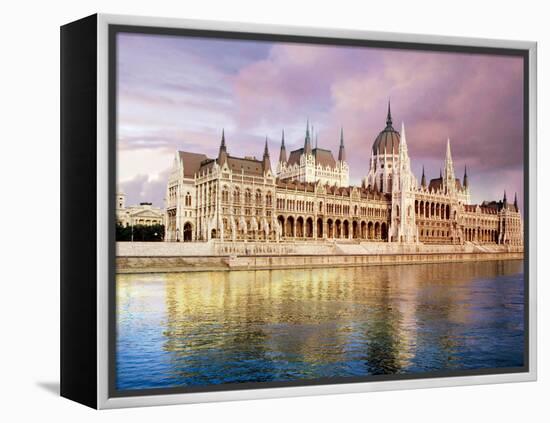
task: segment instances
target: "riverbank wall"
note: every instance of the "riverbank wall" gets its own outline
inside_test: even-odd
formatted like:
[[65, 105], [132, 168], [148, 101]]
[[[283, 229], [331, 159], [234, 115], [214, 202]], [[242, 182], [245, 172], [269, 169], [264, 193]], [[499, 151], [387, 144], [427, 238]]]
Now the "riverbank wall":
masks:
[[418, 244], [408, 245], [384, 243], [343, 243], [339, 242], [295, 243], [224, 243], [216, 242], [194, 243], [140, 243], [120, 242], [117, 246], [116, 273], [156, 273], [208, 271], [256, 270], [364, 266], [463, 262], [523, 259], [523, 248], [498, 245], [478, 245], [471, 243], [464, 245], [428, 245]]

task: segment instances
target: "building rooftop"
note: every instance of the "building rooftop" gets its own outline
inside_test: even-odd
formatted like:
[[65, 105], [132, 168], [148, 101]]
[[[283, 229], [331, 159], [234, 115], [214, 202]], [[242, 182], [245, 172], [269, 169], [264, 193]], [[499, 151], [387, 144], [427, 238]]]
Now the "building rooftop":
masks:
[[184, 177], [189, 178], [193, 178], [195, 174], [199, 171], [201, 167], [201, 163], [208, 159], [205, 154], [194, 153], [182, 151], [179, 151], [179, 157], [183, 164], [184, 168]]
[[[318, 148], [312, 149], [312, 154], [315, 158], [317, 164], [321, 164], [323, 167], [327, 167], [336, 168], [336, 161], [331, 151], [330, 150]], [[304, 148], [300, 148], [291, 152], [288, 159], [287, 164], [290, 165], [299, 164], [300, 158], [304, 152]]]
[[[442, 188], [443, 184], [443, 178], [439, 178], [431, 179], [429, 184], [428, 187], [431, 191], [432, 190], [436, 191]], [[459, 178], [455, 178], [455, 186], [458, 191], [462, 190], [462, 184]]]

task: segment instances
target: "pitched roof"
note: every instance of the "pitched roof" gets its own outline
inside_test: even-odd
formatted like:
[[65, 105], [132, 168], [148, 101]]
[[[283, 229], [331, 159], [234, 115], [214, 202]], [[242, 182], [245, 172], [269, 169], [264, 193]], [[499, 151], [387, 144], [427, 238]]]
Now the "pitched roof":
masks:
[[246, 174], [254, 175], [263, 176], [263, 162], [255, 159], [247, 158], [240, 158], [229, 156], [227, 160], [228, 165], [232, 172], [239, 173], [243, 171], [245, 175]]
[[[247, 158], [240, 158], [231, 156], [227, 156], [227, 164], [231, 171], [235, 173], [240, 173], [244, 171], [244, 174], [259, 176], [263, 176], [263, 162], [255, 159]], [[205, 171], [210, 169], [213, 167], [217, 160], [213, 159], [207, 159], [200, 163], [200, 171]]]
[[281, 179], [277, 178], [276, 183], [277, 187], [284, 188], [291, 190], [303, 191], [314, 192], [315, 190], [315, 183], [311, 182], [302, 182], [294, 180], [286, 179]]
[[[324, 167], [328, 166], [333, 168], [336, 167], [336, 161], [331, 151], [329, 150], [319, 148], [315, 148], [311, 151], [316, 160], [316, 164], [320, 164]], [[300, 148], [291, 152], [287, 164], [290, 165], [299, 164], [300, 158], [304, 152], [304, 148]]]
[[329, 150], [318, 148], [314, 148], [313, 151], [313, 155], [315, 156], [316, 162], [317, 164], [321, 164], [324, 168], [328, 166], [333, 168], [336, 167], [336, 162], [333, 156], [331, 151]]
[[300, 160], [301, 155], [302, 156], [304, 149], [302, 148], [295, 150], [290, 153], [287, 164], [290, 165], [299, 164]]
[[[193, 178], [196, 173], [207, 170], [212, 168], [216, 162], [216, 159], [209, 158], [203, 154], [179, 151], [179, 155], [184, 167], [184, 177], [189, 178]], [[240, 173], [244, 170], [245, 174], [263, 176], [263, 166], [262, 161], [249, 158], [240, 158], [231, 156], [227, 156], [227, 164], [232, 171], [236, 173]]]
[[201, 163], [206, 160], [207, 160], [207, 156], [204, 154], [194, 153], [182, 151], [179, 151], [179, 157], [183, 164], [184, 168], [184, 177], [189, 178], [193, 178], [195, 174], [199, 171], [201, 167]]
[[[436, 191], [440, 189], [442, 187], [443, 183], [443, 178], [434, 178], [436, 179], [431, 179], [428, 188]], [[459, 178], [455, 178], [455, 185], [457, 190], [462, 190], [462, 186], [461, 182]]]

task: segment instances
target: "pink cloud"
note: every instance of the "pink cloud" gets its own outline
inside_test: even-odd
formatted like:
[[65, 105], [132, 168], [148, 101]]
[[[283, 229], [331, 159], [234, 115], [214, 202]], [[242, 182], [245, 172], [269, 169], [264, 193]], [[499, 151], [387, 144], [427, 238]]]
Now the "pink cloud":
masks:
[[[410, 154], [418, 171], [425, 162], [429, 177], [436, 177], [444, 157], [446, 137], [451, 138], [457, 174], [461, 174], [464, 164], [468, 164], [471, 180], [477, 180], [480, 195], [501, 191], [507, 187], [521, 192], [521, 175], [523, 155], [523, 84], [523, 61], [517, 57], [276, 43], [225, 42], [220, 46], [212, 40], [194, 40], [193, 48], [189, 47], [188, 39], [171, 37], [168, 50], [164, 52], [158, 39], [154, 47], [137, 48], [139, 53], [126, 68], [127, 84], [124, 88], [122, 121], [134, 127], [142, 127], [145, 135], [160, 138], [177, 148], [216, 154], [219, 141], [219, 131], [225, 126], [230, 154], [261, 154], [264, 136], [269, 136], [273, 163], [277, 159], [281, 128], [287, 129], [287, 145], [291, 148], [302, 146], [306, 117], [315, 124], [320, 146], [337, 150], [339, 127], [344, 126], [346, 145], [352, 173], [352, 181], [356, 183], [365, 175], [373, 141], [385, 124], [387, 101], [391, 96], [394, 125], [399, 131], [402, 120], [406, 123]], [[237, 62], [229, 57], [246, 50], [250, 55]], [[503, 176], [497, 179], [499, 187], [492, 190], [495, 179], [487, 179], [496, 173]], [[146, 70], [141, 79], [132, 74], [132, 69]], [[134, 134], [125, 134], [128, 142]]]

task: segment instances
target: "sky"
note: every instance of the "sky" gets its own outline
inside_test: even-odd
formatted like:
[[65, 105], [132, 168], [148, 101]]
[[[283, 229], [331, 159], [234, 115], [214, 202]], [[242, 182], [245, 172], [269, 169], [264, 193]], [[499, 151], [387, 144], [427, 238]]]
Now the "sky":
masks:
[[447, 138], [450, 138], [456, 177], [462, 178], [467, 165], [473, 203], [502, 198], [505, 189], [510, 202], [517, 191], [519, 206], [523, 209], [523, 63], [520, 57], [357, 47], [235, 40], [159, 35], [119, 33], [117, 40], [117, 174], [118, 188], [127, 195], [127, 205], [146, 201], [163, 208], [167, 177], [177, 150], [204, 153], [209, 157], [217, 157], [223, 127], [229, 155], [262, 157], [264, 143], [267, 135], [273, 170], [279, 157], [281, 133], [284, 128], [287, 153], [303, 146], [307, 119], [313, 127], [320, 148], [331, 149], [336, 158], [338, 151], [340, 128], [343, 127], [351, 183], [358, 186], [367, 174], [372, 145], [379, 132], [384, 129], [388, 104], [390, 100], [394, 126], [398, 131], [405, 124], [412, 169], [419, 180], [424, 165], [427, 179], [437, 178], [444, 163]]

